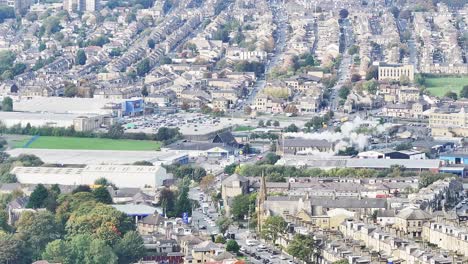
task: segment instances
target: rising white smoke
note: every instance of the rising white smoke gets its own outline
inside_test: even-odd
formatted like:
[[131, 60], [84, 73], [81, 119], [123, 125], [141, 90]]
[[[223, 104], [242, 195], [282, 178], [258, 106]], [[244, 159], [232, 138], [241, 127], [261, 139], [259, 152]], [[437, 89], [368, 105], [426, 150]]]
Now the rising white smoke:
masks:
[[[354, 147], [359, 150], [363, 150], [369, 143], [369, 140], [373, 134], [381, 134], [387, 130], [391, 125], [387, 124], [382, 125], [375, 121], [362, 120], [360, 117], [356, 117], [354, 120], [343, 123], [341, 127], [341, 132], [335, 132], [329, 131], [309, 133], [300, 132], [296, 133], [286, 133], [282, 136], [290, 138], [300, 138], [322, 140], [326, 140], [335, 143], [334, 153], [326, 153], [315, 151], [308, 153], [302, 153], [300, 154], [319, 155], [335, 155], [339, 150], [344, 150], [348, 147]], [[367, 131], [373, 131], [372, 134], [367, 133], [358, 133], [363, 126], [368, 127]]]

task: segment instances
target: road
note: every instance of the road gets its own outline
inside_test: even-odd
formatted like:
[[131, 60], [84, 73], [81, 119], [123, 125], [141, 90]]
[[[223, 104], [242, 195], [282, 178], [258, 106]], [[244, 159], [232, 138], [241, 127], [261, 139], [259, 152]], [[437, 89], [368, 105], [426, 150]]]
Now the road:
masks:
[[338, 97], [338, 92], [341, 87], [346, 81], [350, 79], [350, 68], [352, 61], [352, 57], [348, 54], [347, 49], [353, 44], [353, 40], [352, 27], [347, 19], [343, 23], [345, 38], [345, 49], [342, 55], [342, 59], [337, 73], [338, 79], [334, 87], [331, 88], [330, 103], [330, 108], [333, 112], [337, 112], [340, 106], [339, 102], [340, 100], [339, 95]]
[[265, 73], [263, 76], [259, 77], [257, 81], [254, 85], [251, 92], [245, 100], [236, 107], [237, 110], [242, 110], [245, 105], [251, 105], [255, 99], [256, 95], [265, 87], [266, 83], [265, 78], [268, 73], [280, 62], [284, 50], [286, 46], [287, 31], [287, 26], [286, 22], [287, 20], [287, 16], [282, 8], [276, 5], [272, 5], [274, 22], [277, 26], [276, 35], [277, 33], [275, 49], [272, 56], [270, 57], [268, 62], [265, 65]]

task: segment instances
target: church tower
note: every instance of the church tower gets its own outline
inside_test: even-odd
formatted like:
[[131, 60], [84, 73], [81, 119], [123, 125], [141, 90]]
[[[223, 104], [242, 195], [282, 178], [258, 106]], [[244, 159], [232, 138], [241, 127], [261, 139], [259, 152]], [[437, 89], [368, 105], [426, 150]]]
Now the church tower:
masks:
[[258, 233], [260, 233], [262, 228], [262, 226], [267, 216], [267, 212], [265, 204], [265, 202], [267, 199], [267, 193], [266, 182], [265, 177], [263, 171], [262, 173], [260, 187], [257, 197], [257, 229]]

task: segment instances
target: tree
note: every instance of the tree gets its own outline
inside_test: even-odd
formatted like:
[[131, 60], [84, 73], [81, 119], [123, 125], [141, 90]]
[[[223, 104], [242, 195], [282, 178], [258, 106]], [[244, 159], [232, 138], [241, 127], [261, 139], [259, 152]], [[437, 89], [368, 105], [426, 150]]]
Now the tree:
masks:
[[294, 124], [290, 124], [285, 130], [285, 132], [293, 132], [295, 133], [299, 131], [299, 128]]
[[378, 67], [374, 65], [370, 66], [367, 70], [366, 75], [366, 80], [377, 79], [378, 79]]
[[0, 263], [31, 263], [28, 257], [25, 253], [24, 242], [17, 237], [12, 234], [0, 234]]
[[154, 49], [156, 44], [156, 43], [153, 39], [149, 38], [151, 39], [148, 39], [147, 44], [150, 49]]
[[211, 175], [207, 175], [201, 179], [200, 184], [200, 186], [201, 190], [206, 191], [215, 181], [216, 177], [214, 175], [210, 174]]
[[280, 125], [279, 121], [277, 120], [276, 119], [273, 123], [274, 128], [275, 127], [279, 127]]
[[154, 166], [154, 164], [153, 163], [149, 161], [144, 160], [142, 161], [137, 161], [133, 163], [133, 165], [142, 166]]
[[251, 107], [247, 105], [247, 106], [244, 107], [244, 114], [247, 115], [251, 115], [252, 111], [252, 108]]
[[135, 263], [139, 260], [144, 256], [146, 251], [144, 246], [144, 242], [141, 236], [135, 231], [128, 231], [123, 237], [116, 245], [114, 250], [117, 254], [118, 258], [118, 263], [126, 264], [127, 263]]
[[288, 104], [285, 109], [285, 111], [284, 109], [285, 113], [296, 114], [298, 111], [297, 107], [293, 104]]
[[280, 235], [285, 233], [287, 225], [286, 221], [280, 216], [269, 216], [265, 221], [262, 227], [261, 234], [261, 236], [265, 239], [269, 241], [271, 241], [275, 244], [277, 239]]
[[348, 260], [346, 259], [341, 259], [343, 260], [336, 261], [331, 264], [349, 264]]
[[268, 127], [271, 127], [272, 123], [271, 120], [268, 120], [265, 125]]
[[244, 217], [248, 215], [250, 202], [249, 195], [238, 195], [233, 198], [230, 212], [234, 219], [240, 220], [244, 218]]
[[223, 234], [228, 230], [230, 226], [233, 222], [233, 220], [231, 218], [223, 216], [220, 216], [216, 221], [216, 223], [219, 229], [220, 233], [224, 233]]
[[460, 98], [468, 98], [468, 85], [465, 85], [460, 92]]
[[227, 165], [224, 169], [224, 173], [229, 174], [227, 175], [231, 175], [234, 174], [236, 167], [237, 169], [238, 164], [234, 163], [229, 164], [231, 165]]
[[111, 125], [107, 133], [108, 138], [115, 139], [120, 139], [123, 135], [124, 133], [124, 129], [120, 123], [116, 123], [112, 125]]
[[148, 94], [148, 90], [146, 86], [143, 86], [142, 91], [141, 89], [141, 93], [143, 97], [147, 97], [149, 93]]
[[87, 185], [80, 185], [76, 187], [72, 192], [72, 194], [73, 194], [81, 192], [90, 192], [88, 193], [92, 192], [91, 188]]
[[346, 9], [341, 9], [339, 12], [339, 16], [343, 19], [347, 18], [349, 14], [348, 10]]
[[183, 185], [180, 189], [179, 195], [175, 206], [176, 216], [181, 217], [182, 217], [183, 213], [186, 213], [191, 214], [192, 208], [192, 204], [188, 196], [189, 189], [188, 185]]
[[107, 245], [105, 241], [99, 239], [95, 239], [91, 242], [90, 247], [88, 253], [85, 258], [85, 262], [88, 263], [93, 263], [112, 264], [117, 263], [118, 258], [117, 257], [110, 246]]
[[47, 189], [42, 184], [38, 184], [35, 188], [31, 195], [27, 205], [27, 208], [34, 208], [34, 209], [38, 208], [42, 208], [45, 200], [48, 196], [49, 194]]
[[106, 204], [112, 204], [113, 201], [111, 196], [109, 192], [106, 187], [102, 186], [99, 187], [93, 190], [93, 194], [96, 199], [96, 201]]
[[226, 246], [226, 251], [237, 253], [239, 251], [240, 247], [236, 241], [232, 239], [231, 239], [227, 241]]
[[76, 85], [72, 83], [68, 83], [65, 85], [64, 92], [64, 96], [67, 97], [75, 97], [78, 93], [78, 89]]
[[30, 256], [34, 259], [40, 258], [42, 252], [45, 248], [48, 243], [59, 238], [60, 238], [60, 234], [59, 227], [55, 221], [55, 218], [53, 214], [47, 211], [43, 211], [36, 213], [26, 211], [22, 214], [20, 218], [16, 224], [16, 228], [18, 235], [18, 237], [26, 243], [27, 253]]
[[160, 196], [159, 200], [160, 202], [160, 206], [162, 207], [164, 215], [171, 217], [175, 216], [175, 199], [174, 192], [172, 191], [168, 188], [163, 188], [160, 192]]
[[458, 100], [456, 99], [458, 98], [456, 93], [452, 91], [448, 91], [450, 92], [447, 92], [444, 96], [448, 98], [450, 98], [454, 100]]
[[375, 80], [371, 80], [364, 82], [363, 87], [363, 88], [367, 90], [368, 93], [372, 94], [376, 94], [376, 93], [378, 89], [378, 82]]
[[150, 70], [151, 69], [150, 62], [148, 58], [145, 58], [137, 64], [136, 71], [137, 75], [141, 77], [145, 76]]
[[133, 230], [134, 226], [132, 219], [112, 206], [92, 201], [82, 203], [71, 213], [66, 225], [66, 230], [69, 237], [81, 234], [85, 234], [90, 235], [94, 238], [100, 239], [111, 245], [116, 243], [120, 239], [121, 235], [131, 230]]
[[69, 257], [71, 254], [71, 250], [68, 243], [60, 239], [48, 243], [43, 253], [42, 254], [42, 258], [52, 263], [64, 263], [62, 264], [72, 263], [73, 260], [69, 259]]
[[85, 51], [81, 49], [80, 48], [77, 52], [76, 57], [76, 64], [79, 65], [85, 65], [87, 60], [87, 57]]
[[348, 54], [351, 55], [357, 54], [359, 51], [359, 46], [355, 45], [354, 45], [350, 47], [348, 51]]
[[339, 89], [338, 93], [339, 97], [343, 99], [346, 99], [347, 97], [350, 93], [350, 88], [347, 86], [343, 86]]
[[316, 241], [312, 237], [308, 235], [296, 234], [293, 239], [290, 243], [287, 248], [287, 252], [291, 255], [298, 258], [299, 259], [305, 261], [306, 263], [310, 263], [312, 262], [312, 258], [314, 254], [317, 250], [317, 245]]
[[362, 78], [360, 74], [354, 73], [356, 74], [352, 74], [351, 78], [351, 82], [357, 82], [361, 80]]
[[258, 127], [265, 127], [265, 124], [263, 120], [260, 120], [258, 123]]
[[10, 112], [13, 111], [13, 102], [12, 98], [7, 96], [7, 97], [4, 98], [2, 102], [2, 110], [6, 112]]
[[226, 237], [225, 239], [222, 235], [218, 235], [215, 237], [215, 241], [214, 241], [215, 243], [224, 244], [226, 243]]

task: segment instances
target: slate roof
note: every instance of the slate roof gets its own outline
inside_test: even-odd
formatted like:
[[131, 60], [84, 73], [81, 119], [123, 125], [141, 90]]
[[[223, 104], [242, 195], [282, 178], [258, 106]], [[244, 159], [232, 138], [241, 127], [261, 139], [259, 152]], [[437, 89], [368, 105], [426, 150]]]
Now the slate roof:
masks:
[[288, 138], [290, 139], [285, 139], [280, 141], [280, 144], [284, 144], [284, 147], [324, 147], [329, 148], [333, 147], [333, 143], [330, 142], [326, 140], [307, 139], [299, 138]]
[[387, 203], [385, 199], [376, 199], [372, 198], [356, 199], [351, 198], [343, 199], [331, 199], [328, 197], [315, 197], [310, 199], [311, 205], [314, 206], [321, 206], [325, 208], [387, 208]]
[[400, 211], [397, 215], [398, 218], [401, 218], [407, 220], [421, 220], [430, 219], [432, 218], [430, 214], [426, 212], [421, 209], [417, 208], [407, 207]]

